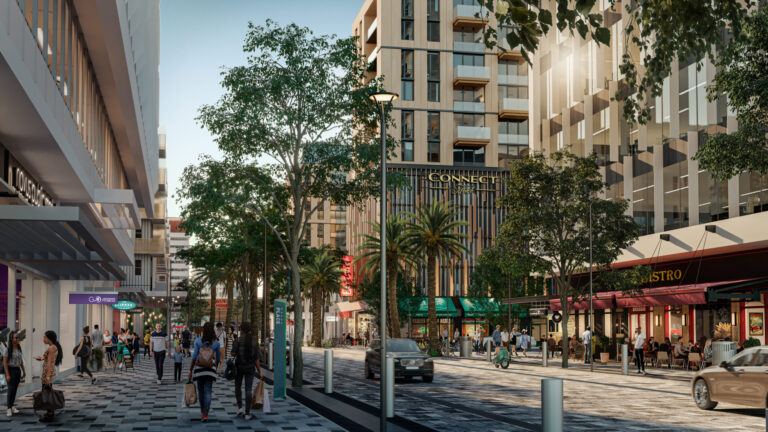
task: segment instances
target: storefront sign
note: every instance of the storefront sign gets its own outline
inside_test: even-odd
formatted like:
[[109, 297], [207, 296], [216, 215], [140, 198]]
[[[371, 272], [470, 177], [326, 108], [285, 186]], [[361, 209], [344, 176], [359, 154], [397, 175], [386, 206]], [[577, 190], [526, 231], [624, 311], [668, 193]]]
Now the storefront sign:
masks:
[[95, 293], [71, 292], [69, 295], [69, 304], [114, 304], [118, 303], [118, 293]]
[[327, 315], [326, 317], [325, 315], [325, 321], [328, 322], [336, 322], [338, 321], [338, 317], [336, 316]]
[[34, 206], [54, 206], [53, 199], [45, 191], [42, 186], [29, 175], [14, 159], [9, 157], [8, 174], [9, 182], [24, 199]]
[[216, 308], [221, 308], [226, 309], [227, 307], [227, 299], [216, 299], [215, 306], [216, 304]]
[[275, 399], [284, 399], [286, 396], [286, 364], [285, 360], [286, 354], [286, 336], [287, 306], [285, 300], [274, 300], [274, 360], [275, 358], [273, 374], [274, 382], [273, 390]]
[[136, 303], [130, 301], [122, 300], [112, 305], [113, 308], [119, 310], [130, 310], [135, 308], [136, 307]]
[[350, 297], [354, 295], [353, 288], [352, 266], [353, 256], [343, 256], [341, 260], [342, 262], [341, 268], [342, 272], [341, 278], [341, 285], [340, 296], [345, 297]]
[[682, 279], [683, 273], [679, 268], [674, 270], [669, 270], [655, 271], [651, 274], [649, 278], [641, 280], [641, 284], [661, 282], [678, 281]]
[[764, 333], [764, 328], [763, 313], [749, 313], [749, 336], [762, 336]]
[[430, 182], [427, 187], [431, 189], [451, 190], [455, 193], [469, 193], [476, 191], [496, 192], [496, 185], [500, 180], [498, 176], [478, 175], [472, 175], [468, 176], [462, 175], [441, 174], [436, 172], [432, 172], [427, 177]]

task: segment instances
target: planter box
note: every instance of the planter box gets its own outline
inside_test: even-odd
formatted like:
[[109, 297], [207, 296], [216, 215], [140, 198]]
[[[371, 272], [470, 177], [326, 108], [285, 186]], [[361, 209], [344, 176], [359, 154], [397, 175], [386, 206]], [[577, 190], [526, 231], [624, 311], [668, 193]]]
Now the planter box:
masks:
[[607, 352], [601, 352], [600, 355], [600, 362], [606, 364], [608, 363], [610, 354]]

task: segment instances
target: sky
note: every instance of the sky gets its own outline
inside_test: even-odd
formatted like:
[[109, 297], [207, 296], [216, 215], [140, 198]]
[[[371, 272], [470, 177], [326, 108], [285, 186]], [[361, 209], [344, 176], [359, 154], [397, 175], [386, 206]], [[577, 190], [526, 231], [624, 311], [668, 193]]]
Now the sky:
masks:
[[197, 163], [199, 156], [205, 154], [220, 156], [212, 136], [196, 122], [198, 110], [202, 105], [215, 103], [223, 93], [220, 85], [222, 68], [246, 64], [242, 46], [249, 21], [262, 25], [268, 18], [284, 25], [292, 22], [310, 28], [317, 34], [336, 34], [345, 38], [350, 34], [352, 22], [364, 0], [161, 0], [160, 95], [160, 125], [165, 128], [167, 136], [167, 164], [169, 185], [168, 216], [179, 216], [181, 211], [175, 195], [184, 167]]

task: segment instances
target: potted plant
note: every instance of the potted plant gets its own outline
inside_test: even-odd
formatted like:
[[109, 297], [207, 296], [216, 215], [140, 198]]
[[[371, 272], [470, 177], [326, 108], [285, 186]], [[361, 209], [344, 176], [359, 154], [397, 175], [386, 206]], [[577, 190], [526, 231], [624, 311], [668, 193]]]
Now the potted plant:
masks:
[[758, 338], [750, 337], [744, 341], [743, 346], [745, 349], [751, 347], [760, 346], [761, 344]]
[[599, 345], [600, 355], [600, 362], [606, 364], [608, 363], [610, 355], [610, 340], [607, 336], [601, 335], [602, 336], [597, 336], [597, 340], [596, 344]]

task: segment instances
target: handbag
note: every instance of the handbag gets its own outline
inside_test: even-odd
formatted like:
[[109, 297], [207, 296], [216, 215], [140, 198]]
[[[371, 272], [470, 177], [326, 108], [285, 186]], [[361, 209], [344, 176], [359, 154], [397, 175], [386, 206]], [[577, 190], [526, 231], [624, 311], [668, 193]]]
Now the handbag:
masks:
[[254, 389], [252, 398], [251, 409], [262, 409], [264, 405], [264, 384], [261, 380], [258, 385]]
[[226, 362], [225, 376], [226, 380], [231, 381], [235, 379], [236, 375], [235, 364], [234, 360], [230, 359]]
[[33, 393], [33, 409], [36, 411], [53, 411], [63, 409], [65, 405], [65, 400], [63, 391], [58, 390], [54, 390], [50, 387], [45, 387], [40, 391]]
[[197, 396], [196, 391], [195, 384], [190, 381], [184, 385], [185, 401], [187, 407], [189, 407], [197, 402]]

